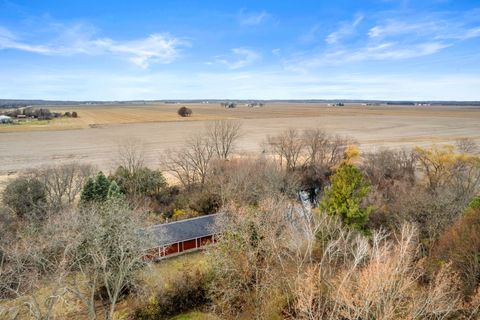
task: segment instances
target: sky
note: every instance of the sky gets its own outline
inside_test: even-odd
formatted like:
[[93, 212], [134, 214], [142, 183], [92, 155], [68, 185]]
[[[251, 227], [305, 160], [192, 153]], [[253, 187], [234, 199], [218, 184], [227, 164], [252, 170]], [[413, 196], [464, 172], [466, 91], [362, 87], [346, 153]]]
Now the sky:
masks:
[[303, 1], [299, 0], [213, 1], [208, 0], [116, 1], [87, 0], [77, 1], [28, 1], [0, 0], [0, 98], [13, 99], [88, 100], [219, 99], [371, 99], [394, 100], [480, 100], [480, 0], [359, 0]]

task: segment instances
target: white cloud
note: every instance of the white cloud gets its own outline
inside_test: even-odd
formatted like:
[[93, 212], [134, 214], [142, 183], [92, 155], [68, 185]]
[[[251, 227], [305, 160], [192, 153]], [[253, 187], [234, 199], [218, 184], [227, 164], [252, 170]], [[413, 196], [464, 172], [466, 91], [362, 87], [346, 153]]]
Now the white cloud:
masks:
[[125, 41], [118, 41], [108, 38], [104, 38], [94, 37], [91, 31], [86, 29], [81, 25], [75, 25], [65, 29], [59, 34], [51, 40], [45, 43], [41, 44], [30, 43], [20, 39], [14, 34], [6, 28], [0, 27], [0, 49], [12, 49], [46, 55], [73, 55], [77, 54], [96, 55], [102, 55], [109, 54], [121, 57], [142, 68], [147, 68], [150, 64], [155, 63], [167, 64], [172, 62], [178, 58], [180, 54], [180, 48], [188, 45], [188, 43], [172, 36], [167, 33], [155, 33], [143, 38]]
[[326, 38], [325, 41], [329, 44], [335, 44], [341, 39], [350, 35], [354, 34], [359, 24], [363, 21], [364, 17], [363, 15], [358, 14], [353, 21], [349, 22], [345, 22], [341, 24], [340, 28], [334, 32], [330, 33]]
[[329, 50], [321, 53], [306, 55], [286, 61], [285, 69], [298, 72], [304, 72], [312, 68], [336, 65], [343, 65], [347, 63], [370, 61], [402, 60], [426, 56], [434, 54], [450, 46], [449, 44], [438, 42], [429, 42], [410, 44], [395, 42], [383, 42], [376, 44], [369, 44], [362, 47], [354, 48], [345, 48], [333, 50]]
[[260, 59], [261, 55], [257, 52], [250, 49], [242, 48], [235, 48], [231, 50], [233, 54], [236, 58], [232, 58], [228, 59], [219, 57], [218, 56], [216, 61], [227, 66], [230, 69], [238, 69], [243, 68], [254, 63], [255, 62]]
[[449, 45], [438, 42], [430, 42], [408, 45], [388, 42], [386, 43], [382, 43], [378, 45], [370, 47], [361, 48], [355, 51], [348, 52], [342, 51], [328, 55], [333, 59], [329, 62], [338, 61], [353, 61], [376, 60], [400, 60], [424, 56], [433, 54], [449, 46]]
[[[388, 17], [378, 20], [374, 17], [366, 17], [359, 15], [351, 22], [344, 22], [338, 30], [328, 35], [325, 40], [331, 46], [319, 47], [301, 52], [297, 52], [285, 61], [285, 69], [304, 73], [308, 68], [368, 61], [393, 60], [402, 60], [433, 55], [447, 48], [455, 46], [461, 41], [480, 37], [480, 28], [478, 24], [478, 19], [469, 19], [461, 14], [432, 13], [428, 15], [403, 17], [399, 14], [387, 12]], [[372, 24], [366, 33], [359, 32], [358, 27], [361, 23], [365, 25]], [[342, 41], [345, 37], [355, 35], [354, 38]]]
[[437, 32], [440, 27], [436, 22], [410, 23], [402, 21], [391, 20], [386, 23], [381, 25], [374, 26], [369, 30], [368, 35], [371, 38], [381, 38], [398, 35], [407, 34], [414, 32], [417, 34], [415, 35], [428, 33]]
[[416, 38], [423, 37], [433, 39], [465, 40], [471, 38], [480, 37], [480, 27], [469, 27], [462, 22], [463, 18], [461, 17], [451, 18], [444, 18], [433, 15], [432, 16], [414, 21], [401, 21], [390, 19], [371, 28], [368, 33], [369, 38], [374, 39], [382, 39], [403, 36], [410, 36]]
[[262, 23], [270, 17], [270, 13], [269, 15], [266, 11], [256, 12], [246, 12], [242, 10], [239, 15], [239, 20], [240, 24], [248, 26], [252, 26], [261, 24]]

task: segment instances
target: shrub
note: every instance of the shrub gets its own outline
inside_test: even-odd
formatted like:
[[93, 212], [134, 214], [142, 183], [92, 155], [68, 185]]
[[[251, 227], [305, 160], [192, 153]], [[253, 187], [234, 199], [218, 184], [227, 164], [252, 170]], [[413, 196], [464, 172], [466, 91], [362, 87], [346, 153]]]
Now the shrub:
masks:
[[73, 111], [71, 115], [73, 118], [77, 118], [78, 116], [77, 112], [75, 111]]
[[477, 196], [470, 202], [468, 207], [472, 209], [480, 209], [480, 195], [478, 196]]
[[178, 109], [177, 113], [182, 117], [187, 117], [191, 116], [193, 112], [192, 111], [191, 109], [184, 106], [182, 106], [182, 107]]
[[206, 191], [202, 191], [195, 194], [191, 196], [189, 207], [197, 212], [205, 215], [208, 214], [216, 213], [221, 205], [221, 200], [219, 194], [211, 193]]
[[46, 212], [46, 192], [45, 187], [38, 179], [31, 177], [23, 176], [13, 180], [13, 181], [9, 183], [3, 193], [3, 201], [10, 209], [14, 211], [17, 216], [22, 217], [43, 217]]
[[465, 295], [472, 294], [480, 283], [480, 209], [469, 209], [466, 213], [444, 232], [438, 241], [433, 251], [433, 256], [436, 263], [440, 265], [451, 262], [454, 269], [459, 275], [463, 282]]
[[152, 170], [146, 167], [142, 167], [138, 168], [133, 171], [127, 170], [124, 166], [119, 166], [111, 178], [117, 182], [122, 192], [128, 196], [136, 197], [137, 196], [151, 197], [161, 193], [162, 190], [166, 188], [167, 184], [161, 172], [157, 170]]
[[168, 319], [173, 316], [181, 313], [187, 311], [206, 305], [209, 301], [207, 294], [207, 276], [198, 270], [194, 271], [189, 270], [187, 265], [183, 270], [178, 278], [170, 285], [157, 294], [155, 298], [151, 300], [147, 306], [136, 311], [134, 315], [134, 319], [145, 320]]

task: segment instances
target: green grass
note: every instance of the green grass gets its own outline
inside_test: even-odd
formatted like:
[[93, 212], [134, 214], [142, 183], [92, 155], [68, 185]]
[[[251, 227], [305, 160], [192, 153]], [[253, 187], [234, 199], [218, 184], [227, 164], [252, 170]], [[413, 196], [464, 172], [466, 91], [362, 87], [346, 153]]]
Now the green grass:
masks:
[[[193, 271], [197, 270], [204, 271], [208, 270], [208, 263], [206, 255], [201, 251], [190, 253], [149, 264], [138, 274], [139, 279], [141, 282], [142, 292], [141, 296], [133, 295], [120, 302], [117, 308], [115, 319], [120, 320], [129, 319], [129, 315], [133, 312], [135, 308], [144, 304], [152, 299], [162, 290], [169, 287], [181, 274], [185, 268]], [[216, 318], [206, 313], [196, 312], [190, 312], [178, 316], [172, 319], [220, 320]]]
[[197, 269], [204, 272], [208, 267], [207, 259], [203, 251], [199, 251], [167, 259], [149, 265], [141, 271], [140, 278], [146, 287], [146, 291], [152, 294], [156, 293], [161, 288], [169, 285], [173, 279], [177, 278], [182, 271], [183, 268], [187, 267], [191, 270]]
[[181, 314], [170, 319], [173, 320], [219, 320], [219, 318], [213, 315], [207, 313], [199, 312], [188, 312], [190, 313]]

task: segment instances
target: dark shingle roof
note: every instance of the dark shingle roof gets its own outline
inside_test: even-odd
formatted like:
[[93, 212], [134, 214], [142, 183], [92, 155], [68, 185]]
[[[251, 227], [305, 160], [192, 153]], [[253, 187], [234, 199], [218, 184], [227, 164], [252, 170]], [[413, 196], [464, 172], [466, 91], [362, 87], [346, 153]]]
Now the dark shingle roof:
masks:
[[164, 246], [170, 244], [207, 236], [217, 233], [218, 227], [216, 221], [220, 214], [213, 214], [209, 215], [174, 222], [157, 225], [150, 228], [153, 234], [155, 241], [158, 246]]

